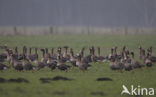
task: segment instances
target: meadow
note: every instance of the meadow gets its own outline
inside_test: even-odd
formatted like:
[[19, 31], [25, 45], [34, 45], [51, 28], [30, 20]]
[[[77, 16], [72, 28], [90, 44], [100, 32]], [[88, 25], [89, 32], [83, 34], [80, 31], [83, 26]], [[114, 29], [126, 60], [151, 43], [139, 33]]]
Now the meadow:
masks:
[[[136, 86], [140, 85], [141, 87], [152, 88], [156, 89], [156, 64], [150, 68], [135, 69], [134, 72], [123, 71], [123, 73], [117, 72], [119, 71], [114, 71], [110, 70], [109, 66], [109, 62], [99, 64], [101, 63], [92, 63], [92, 66], [84, 73], [77, 68], [76, 67], [72, 68], [67, 72], [60, 71], [55, 69], [52, 73], [49, 68], [42, 69], [39, 71], [35, 70], [34, 72], [30, 71], [16, 72], [11, 68], [11, 69], [0, 72], [0, 78], [3, 78], [7, 80], [11, 78], [23, 78], [27, 79], [30, 83], [11, 83], [7, 82], [3, 83], [0, 83], [0, 97], [134, 97], [127, 95], [121, 95], [122, 85], [129, 87], [132, 85]], [[139, 51], [138, 46], [140, 45], [146, 49], [150, 46], [153, 46], [153, 51], [156, 55], [156, 35], [41, 35], [39, 36], [0, 36], [0, 45], [6, 44], [9, 48], [13, 48], [17, 45], [20, 49], [25, 45], [29, 47], [48, 48], [62, 46], [66, 45], [73, 48], [75, 54], [79, 52], [82, 47], [86, 47], [85, 54], [87, 55], [89, 50], [87, 49], [92, 45], [96, 47], [98, 46], [101, 47], [101, 55], [105, 56], [109, 54], [111, 47], [118, 46], [118, 53], [125, 44], [129, 50], [135, 52], [135, 58], [141, 62], [138, 57], [138, 53]], [[74, 80], [66, 81], [50, 81], [50, 83], [42, 83], [39, 78], [52, 78], [56, 76], [61, 76], [69, 78]], [[97, 78], [109, 78], [113, 81], [97, 81]], [[149, 97], [147, 96], [140, 96], [143, 97]], [[0, 52], [4, 52], [1, 49]]]

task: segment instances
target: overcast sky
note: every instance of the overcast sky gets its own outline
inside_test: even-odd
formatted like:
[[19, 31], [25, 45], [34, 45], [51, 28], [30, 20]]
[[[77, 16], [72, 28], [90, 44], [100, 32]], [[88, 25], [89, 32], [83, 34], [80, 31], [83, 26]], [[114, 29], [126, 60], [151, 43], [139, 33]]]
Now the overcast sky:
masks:
[[17, 25], [18, 26], [39, 26], [37, 25], [44, 26], [85, 26], [106, 27], [110, 27], [131, 26], [156, 26], [156, 0], [0, 0], [0, 26], [13, 26]]

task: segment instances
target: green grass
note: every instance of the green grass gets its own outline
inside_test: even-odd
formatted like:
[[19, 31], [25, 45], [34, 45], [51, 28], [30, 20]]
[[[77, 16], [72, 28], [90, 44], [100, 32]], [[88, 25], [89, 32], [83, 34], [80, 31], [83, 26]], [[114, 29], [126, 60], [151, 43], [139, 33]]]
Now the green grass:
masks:
[[[130, 88], [130, 85], [145, 87], [149, 88], [152, 87], [156, 89], [156, 66], [149, 68], [138, 69], [134, 70], [134, 73], [125, 71], [122, 73], [115, 71], [111, 71], [109, 68], [108, 63], [100, 64], [96, 63], [92, 63], [92, 67], [87, 71], [85, 73], [81, 72], [78, 68], [72, 68], [67, 72], [63, 72], [56, 70], [52, 72], [47, 68], [39, 71], [34, 71], [34, 74], [30, 71], [19, 72], [13, 73], [13, 69], [7, 70], [0, 72], [0, 77], [7, 79], [20, 77], [28, 79], [31, 83], [0, 83], [0, 97], [97, 97], [102, 97], [99, 95], [91, 95], [91, 92], [103, 92], [105, 97], [130, 97], [127, 95], [121, 95], [122, 87], [123, 84]], [[29, 47], [40, 47], [38, 48], [49, 47], [47, 48], [62, 46], [67, 45], [74, 49], [75, 53], [79, 51], [82, 47], [86, 47], [86, 55], [88, 52], [88, 47], [93, 45], [96, 46], [100, 46], [102, 51], [102, 55], [108, 55], [111, 47], [118, 46], [118, 51], [120, 51], [121, 47], [125, 45], [132, 51], [136, 53], [136, 57], [138, 60], [138, 46], [141, 45], [145, 48], [147, 48], [152, 45], [154, 49], [154, 53], [156, 53], [156, 35], [130, 35], [126, 36], [122, 35], [85, 35], [50, 35], [48, 36], [0, 36], [0, 45], [7, 44], [11, 49], [18, 45], [21, 49], [25, 44]], [[75, 80], [69, 81], [52, 81], [51, 83], [43, 84], [38, 80], [42, 77], [49, 77], [51, 78], [57, 76], [57, 75], [67, 77]], [[97, 81], [95, 80], [100, 77], [108, 77], [114, 80], [112, 81]], [[58, 95], [53, 93], [58, 91], [63, 91], [66, 93], [63, 95]], [[148, 97], [146, 96], [140, 96], [143, 97]]]

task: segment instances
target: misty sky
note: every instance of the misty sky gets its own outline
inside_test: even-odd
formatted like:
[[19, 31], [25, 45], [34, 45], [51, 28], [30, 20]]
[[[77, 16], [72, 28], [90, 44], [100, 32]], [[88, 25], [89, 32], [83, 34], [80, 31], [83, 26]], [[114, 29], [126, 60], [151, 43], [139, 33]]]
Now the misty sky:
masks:
[[85, 26], [104, 27], [108, 27], [135, 26], [156, 26], [156, 0], [0, 0], [0, 26]]

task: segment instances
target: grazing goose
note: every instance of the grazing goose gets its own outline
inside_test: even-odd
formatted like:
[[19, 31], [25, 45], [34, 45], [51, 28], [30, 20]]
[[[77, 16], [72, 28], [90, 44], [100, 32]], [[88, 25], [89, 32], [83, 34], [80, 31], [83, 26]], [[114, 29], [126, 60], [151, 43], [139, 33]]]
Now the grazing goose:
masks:
[[57, 60], [57, 67], [59, 70], [66, 71], [71, 67], [63, 63], [60, 55], [58, 55]]

